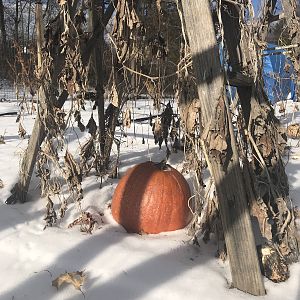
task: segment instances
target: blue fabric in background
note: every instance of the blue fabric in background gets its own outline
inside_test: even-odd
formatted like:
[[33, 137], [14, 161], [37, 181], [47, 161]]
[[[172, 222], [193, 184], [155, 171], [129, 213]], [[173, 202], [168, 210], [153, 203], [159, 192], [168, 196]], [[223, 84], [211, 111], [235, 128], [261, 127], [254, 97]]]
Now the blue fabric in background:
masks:
[[[275, 103], [279, 101], [288, 99], [295, 100], [295, 84], [294, 80], [295, 76], [293, 66], [290, 60], [279, 50], [266, 50], [263, 54], [270, 54], [263, 57], [263, 74], [265, 90], [271, 103]], [[276, 45], [268, 44], [268, 48], [276, 47]], [[270, 53], [279, 53], [281, 54], [272, 55]], [[288, 65], [290, 67], [285, 67]]]

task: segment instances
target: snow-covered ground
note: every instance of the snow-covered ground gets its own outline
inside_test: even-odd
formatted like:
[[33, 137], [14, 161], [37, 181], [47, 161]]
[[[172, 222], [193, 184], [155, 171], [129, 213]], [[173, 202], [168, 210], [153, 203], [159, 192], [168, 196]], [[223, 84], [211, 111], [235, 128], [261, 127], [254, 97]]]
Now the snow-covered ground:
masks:
[[[0, 300], [24, 299], [29, 300], [58, 299], [119, 300], [155, 300], [198, 299], [207, 300], [220, 299], [224, 300], [255, 299], [252, 296], [230, 288], [229, 264], [215, 258], [217, 246], [213, 240], [207, 244], [201, 243], [200, 247], [191, 245], [185, 229], [169, 233], [154, 235], [145, 235], [129, 234], [113, 220], [108, 205], [111, 199], [118, 180], [108, 179], [100, 190], [98, 180], [93, 176], [86, 178], [83, 183], [84, 193], [82, 208], [90, 212], [101, 221], [99, 227], [92, 235], [81, 233], [78, 227], [66, 228], [80, 214], [75, 206], [70, 205], [64, 220], [58, 223], [57, 227], [44, 229], [45, 199], [41, 198], [38, 179], [33, 178], [29, 192], [31, 202], [9, 206], [4, 203], [18, 177], [18, 173], [20, 156], [26, 148], [28, 137], [20, 141], [15, 116], [0, 116], [0, 135], [4, 135], [5, 144], [0, 144], [0, 177], [4, 184], [4, 188], [0, 189]], [[160, 150], [154, 144], [150, 126], [145, 123], [132, 125], [122, 143], [120, 175], [124, 174], [127, 168], [139, 162], [148, 160], [159, 161], [165, 156], [165, 150]], [[287, 282], [275, 284], [265, 279], [267, 295], [259, 298], [265, 300], [300, 300], [300, 263], [291, 266], [291, 275]], [[300, 206], [300, 148], [293, 147], [287, 167], [294, 204]], [[82, 290], [84, 295], [69, 284], [58, 290], [51, 285], [53, 279], [65, 272], [85, 271], [86, 279]], [[17, 111], [18, 107], [15, 101], [0, 103], [0, 113]], [[30, 134], [35, 116], [27, 114], [24, 120], [25, 130]], [[171, 154], [170, 164], [180, 169], [182, 154]], [[144, 115], [146, 100], [142, 100], [144, 104], [135, 109], [136, 117]], [[300, 114], [296, 111], [294, 119], [300, 121]], [[76, 141], [70, 133], [70, 145]], [[92, 111], [87, 107], [86, 118]], [[144, 136], [145, 144], [141, 143]], [[294, 146], [298, 141], [293, 141]]]

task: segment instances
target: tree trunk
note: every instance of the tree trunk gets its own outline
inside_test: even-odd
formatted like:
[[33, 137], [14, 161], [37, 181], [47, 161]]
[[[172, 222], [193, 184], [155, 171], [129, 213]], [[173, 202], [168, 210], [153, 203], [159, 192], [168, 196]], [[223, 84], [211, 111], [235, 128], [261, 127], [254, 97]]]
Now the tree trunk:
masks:
[[4, 11], [3, 0], [0, 0], [0, 29], [2, 37], [2, 48], [3, 52], [2, 53], [6, 54], [6, 47], [7, 43], [6, 36], [7, 38], [5, 24]]
[[100, 152], [102, 157], [104, 155], [105, 141], [105, 131], [104, 108], [104, 89], [103, 85], [104, 77], [103, 61], [104, 37], [104, 29], [102, 24], [103, 18], [104, 5], [104, 1], [99, 2], [98, 0], [93, 0], [91, 10], [91, 24], [93, 31], [99, 26], [99, 34], [97, 40], [95, 41], [95, 45], [92, 57], [92, 60], [94, 64], [95, 75], [96, 81], [96, 95], [98, 111], [99, 136]]
[[16, 0], [15, 9], [15, 17], [14, 21], [15, 29], [15, 42], [18, 46], [19, 38], [19, 28], [18, 30], [19, 22], [19, 0]]
[[231, 270], [233, 286], [241, 290], [254, 295], [264, 295], [265, 291], [260, 269], [246, 198], [246, 194], [230, 116], [228, 110], [225, 96], [224, 79], [219, 60], [219, 49], [216, 40], [209, 2], [208, 0], [203, 1], [193, 0], [188, 1], [184, 0], [182, 4], [193, 60], [194, 70], [196, 77], [203, 118], [203, 124], [206, 124], [202, 136], [211, 168], [211, 172], [215, 182], [224, 232]]

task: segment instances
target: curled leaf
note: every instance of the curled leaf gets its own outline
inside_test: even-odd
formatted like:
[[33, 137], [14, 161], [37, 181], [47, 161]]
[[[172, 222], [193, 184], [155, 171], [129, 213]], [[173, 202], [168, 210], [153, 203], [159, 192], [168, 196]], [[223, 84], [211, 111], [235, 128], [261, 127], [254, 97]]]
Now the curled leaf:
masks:
[[298, 123], [294, 124], [292, 124], [288, 126], [287, 131], [287, 136], [294, 139], [298, 139], [300, 136], [300, 124]]
[[18, 133], [21, 138], [24, 138], [26, 134], [26, 131], [20, 122], [19, 125]]
[[77, 271], [75, 272], [67, 272], [60, 275], [55, 279], [52, 282], [52, 286], [56, 287], [58, 289], [61, 285], [65, 283], [68, 284], [72, 284], [75, 288], [76, 289], [81, 291], [81, 287], [83, 286], [85, 279], [84, 271]]
[[92, 136], [96, 134], [97, 130], [97, 126], [92, 114], [89, 120], [87, 126], [86, 124], [86, 128], [88, 129], [88, 131]]
[[85, 232], [91, 234], [96, 224], [98, 223], [92, 215], [91, 213], [87, 212], [82, 212], [79, 218], [75, 219], [72, 223], [68, 225], [68, 228], [71, 228], [77, 225], [80, 225], [80, 230], [81, 232]]
[[123, 126], [129, 128], [130, 128], [131, 124], [131, 110], [127, 108], [125, 111], [123, 118]]
[[212, 135], [210, 147], [211, 150], [216, 150], [220, 152], [225, 151], [227, 148], [227, 143], [222, 135], [221, 135], [217, 133], [213, 133]]

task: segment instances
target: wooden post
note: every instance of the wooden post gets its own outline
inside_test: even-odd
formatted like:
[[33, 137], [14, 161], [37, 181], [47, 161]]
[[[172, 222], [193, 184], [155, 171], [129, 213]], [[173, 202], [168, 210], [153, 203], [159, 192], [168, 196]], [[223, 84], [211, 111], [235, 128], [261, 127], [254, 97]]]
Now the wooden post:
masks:
[[222, 222], [224, 230], [226, 244], [231, 270], [233, 286], [241, 290], [254, 295], [264, 295], [265, 291], [259, 264], [246, 196], [245, 189], [230, 116], [228, 111], [224, 89], [224, 76], [220, 65], [219, 50], [216, 40], [209, 2], [208, 0], [183, 0], [182, 4], [184, 17], [193, 59], [194, 72], [196, 77], [199, 98], [201, 103], [203, 122], [206, 126], [203, 133], [204, 143], [211, 168], [211, 172], [215, 182]]

